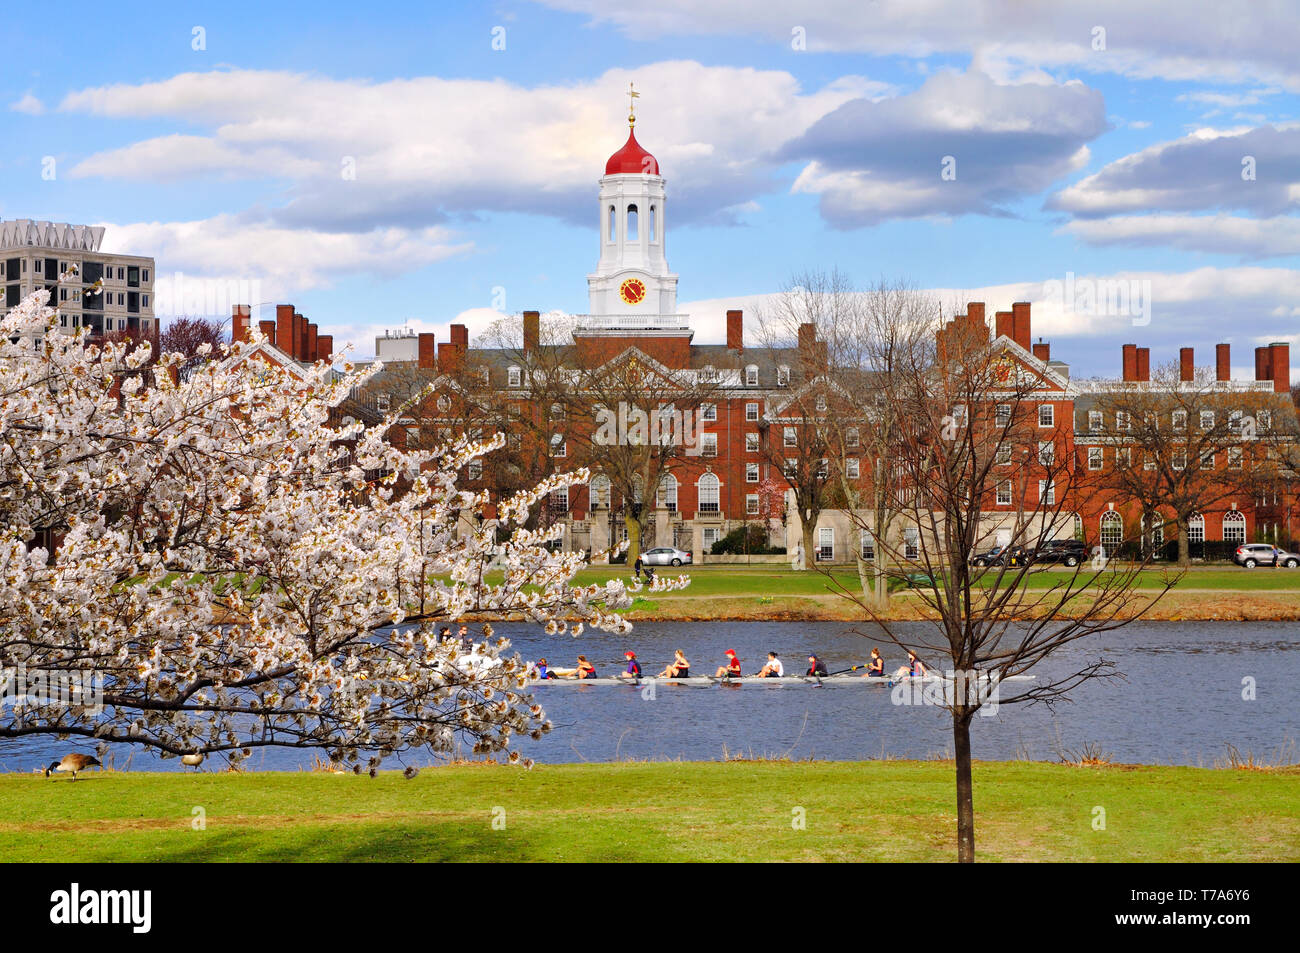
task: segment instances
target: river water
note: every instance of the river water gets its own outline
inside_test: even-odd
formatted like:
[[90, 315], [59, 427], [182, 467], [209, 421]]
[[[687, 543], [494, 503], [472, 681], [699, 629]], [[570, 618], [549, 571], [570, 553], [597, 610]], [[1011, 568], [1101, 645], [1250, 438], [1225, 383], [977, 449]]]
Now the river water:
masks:
[[[1141, 622], [1075, 643], [1035, 669], [1045, 676], [1068, 673], [1091, 659], [1108, 658], [1126, 678], [1098, 680], [1078, 687], [1052, 711], [1042, 705], [1001, 704], [993, 716], [975, 718], [971, 739], [976, 759], [1054, 759], [1092, 744], [1120, 763], [1212, 765], [1225, 759], [1229, 745], [1267, 761], [1300, 759], [1300, 627], [1293, 623]], [[631, 686], [541, 686], [534, 693], [557, 729], [537, 743], [524, 739], [520, 752], [543, 762], [606, 761], [620, 759], [713, 760], [732, 755], [827, 759], [928, 758], [951, 754], [951, 729], [943, 709], [898, 703], [887, 687], [817, 688], [807, 685], [718, 687], [669, 686], [660, 682], [653, 693]], [[791, 672], [802, 672], [809, 652], [818, 653], [833, 671], [865, 660], [872, 644], [879, 644], [891, 671], [903, 662], [899, 649], [865, 639], [843, 623], [641, 623], [626, 637], [589, 632], [580, 638], [550, 636], [527, 624], [501, 624], [496, 627], [525, 658], [547, 657], [553, 666], [571, 666], [578, 652], [586, 654], [604, 676], [622, 670], [626, 648], [636, 651], [647, 674], [655, 674], [682, 648], [698, 674], [721, 666], [725, 649], [735, 648], [749, 674], [775, 649]], [[91, 744], [42, 738], [0, 743], [0, 770], [28, 771], [72, 750], [94, 752]], [[294, 769], [311, 763], [310, 752], [256, 750], [247, 765], [254, 769]], [[177, 770], [179, 764], [121, 746], [113, 754], [115, 766], [141, 770]], [[405, 755], [405, 764], [433, 764], [428, 755]], [[1003, 701], [1020, 689], [1009, 682], [1001, 688]]]

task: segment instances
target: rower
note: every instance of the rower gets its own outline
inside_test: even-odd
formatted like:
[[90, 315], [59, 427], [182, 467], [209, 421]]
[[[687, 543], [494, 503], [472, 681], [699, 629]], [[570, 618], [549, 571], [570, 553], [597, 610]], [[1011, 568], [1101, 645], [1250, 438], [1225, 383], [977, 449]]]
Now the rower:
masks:
[[741, 669], [740, 662], [734, 649], [729, 649], [725, 654], [727, 658], [727, 665], [718, 668], [715, 674], [715, 678], [737, 678], [741, 677]]
[[541, 658], [536, 664], [536, 678], [546, 680], [554, 677], [549, 671], [546, 658]]
[[689, 662], [681, 649], [675, 651], [674, 660], [661, 672], [659, 677], [670, 678], [684, 678], [689, 677]]
[[899, 668], [895, 676], [896, 678], [911, 677], [922, 677], [927, 676], [928, 672], [924, 664], [917, 657], [914, 652], [908, 651], [908, 665]]
[[814, 654], [810, 654], [808, 658], [809, 664], [809, 669], [804, 675], [816, 677], [826, 677], [828, 673], [825, 663]]
[[640, 678], [642, 674], [641, 668], [634, 652], [629, 650], [625, 654], [625, 658], [629, 661], [625, 671], [619, 674], [619, 678], [636, 680]]
[[884, 677], [885, 673], [884, 661], [880, 653], [878, 648], [873, 647], [865, 675], [864, 677]]
[[776, 652], [769, 652], [766, 663], [757, 674], [757, 677], [783, 677], [783, 666]]
[[579, 655], [576, 676], [579, 679], [585, 679], [596, 678], [597, 674], [594, 666], [586, 659], [585, 655]]

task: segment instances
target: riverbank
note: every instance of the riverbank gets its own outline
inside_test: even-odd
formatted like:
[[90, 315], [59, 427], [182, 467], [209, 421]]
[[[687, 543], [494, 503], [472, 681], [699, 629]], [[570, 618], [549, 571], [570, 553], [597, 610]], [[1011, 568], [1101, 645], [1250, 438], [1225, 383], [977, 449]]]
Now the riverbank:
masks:
[[[860, 608], [834, 590], [836, 585], [857, 592], [858, 578], [852, 570], [834, 570], [832, 575], [814, 571], [795, 572], [781, 566], [695, 566], [659, 570], [664, 575], [688, 574], [692, 584], [684, 591], [640, 597], [626, 616], [633, 621], [857, 621], [863, 618]], [[1188, 571], [1174, 588], [1156, 600], [1171, 570], [1155, 569], [1142, 571], [1125, 614], [1155, 621], [1300, 621], [1300, 570], [1197, 567]], [[896, 591], [885, 617], [897, 621], [912, 621], [934, 617], [916, 592]], [[1067, 583], [1073, 576], [1069, 570], [1044, 570], [1031, 573], [1025, 581], [1030, 594]], [[623, 566], [597, 566], [581, 571], [577, 581], [588, 584], [631, 575]]]
[[[322, 773], [87, 773], [80, 782], [29, 775], [0, 775], [0, 849], [7, 861], [436, 861], [440, 860], [585, 861], [951, 861], [954, 853], [953, 765], [942, 761], [803, 762], [730, 761], [541, 765], [531, 771], [497, 765], [460, 765], [426, 770], [410, 781], [388, 770], [376, 778]], [[1035, 762], [979, 762], [974, 768], [978, 855], [985, 861], [1294, 862], [1300, 859], [1300, 769], [1246, 770], [1132, 766], [1083, 767]]]

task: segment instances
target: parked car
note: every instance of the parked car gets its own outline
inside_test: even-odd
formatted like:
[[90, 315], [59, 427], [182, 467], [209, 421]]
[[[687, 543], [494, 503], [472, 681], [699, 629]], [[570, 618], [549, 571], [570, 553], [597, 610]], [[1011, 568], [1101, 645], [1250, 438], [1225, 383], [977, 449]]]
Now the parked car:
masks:
[[971, 560], [972, 565], [979, 567], [1008, 565], [1015, 566], [1027, 565], [1032, 559], [1033, 554], [1022, 546], [1010, 547], [998, 546], [988, 551], [973, 556]]
[[693, 560], [692, 553], [671, 547], [657, 547], [645, 551], [642, 555], [643, 565], [674, 566], [680, 566], [684, 564], [692, 564]]
[[1088, 558], [1088, 548], [1083, 541], [1072, 539], [1062, 538], [1048, 541], [1039, 548], [1034, 555], [1034, 561], [1041, 563], [1062, 563], [1066, 566], [1071, 567], [1077, 566]]
[[1288, 568], [1295, 568], [1300, 565], [1300, 555], [1283, 550], [1270, 544], [1243, 544], [1236, 549], [1233, 558], [1235, 563], [1246, 568], [1253, 568], [1258, 565], [1277, 566]]

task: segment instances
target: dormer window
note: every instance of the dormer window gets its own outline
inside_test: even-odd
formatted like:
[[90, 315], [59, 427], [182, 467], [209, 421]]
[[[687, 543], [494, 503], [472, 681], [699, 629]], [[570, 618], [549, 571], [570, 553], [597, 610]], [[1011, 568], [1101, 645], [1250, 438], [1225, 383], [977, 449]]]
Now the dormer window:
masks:
[[745, 370], [745, 378], [746, 386], [753, 387], [758, 385], [758, 369], [756, 365], [748, 365]]
[[717, 369], [712, 365], [705, 365], [700, 372], [700, 379], [704, 382], [716, 382], [718, 378]]
[[788, 386], [790, 379], [790, 371], [789, 367], [783, 365], [778, 368], [777, 373], [777, 386]]
[[508, 386], [513, 387], [517, 387], [521, 386], [521, 369], [517, 366], [512, 366], [508, 368]]

